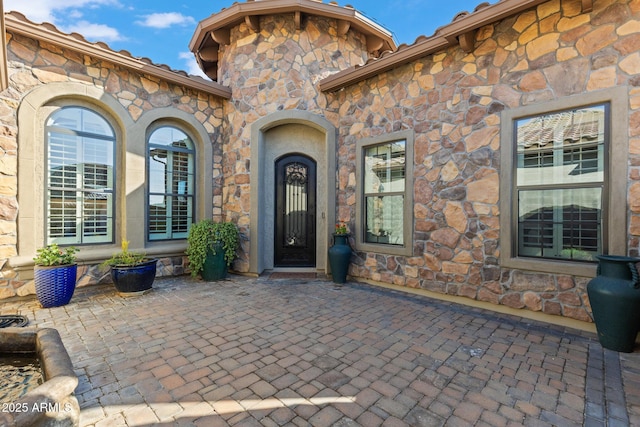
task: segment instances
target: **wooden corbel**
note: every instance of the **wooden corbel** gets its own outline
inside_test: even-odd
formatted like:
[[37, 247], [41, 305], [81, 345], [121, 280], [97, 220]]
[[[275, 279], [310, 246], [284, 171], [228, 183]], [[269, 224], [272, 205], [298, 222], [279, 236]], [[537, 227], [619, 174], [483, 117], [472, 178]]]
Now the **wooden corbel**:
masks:
[[217, 64], [215, 64], [211, 67], [207, 68], [203, 70], [206, 76], [207, 75], [211, 80], [216, 81], [217, 79], [218, 69]]
[[367, 35], [366, 38], [367, 45], [367, 49], [369, 53], [373, 53], [379, 51], [383, 46], [383, 42], [382, 38], [375, 36], [371, 35]]
[[252, 16], [246, 16], [245, 18], [245, 22], [248, 27], [253, 31], [256, 33], [260, 32], [259, 16], [254, 15]]
[[302, 15], [300, 11], [295, 11], [294, 16], [295, 27], [297, 31], [300, 31], [302, 28]]
[[199, 57], [203, 60], [209, 62], [214, 62], [218, 60], [218, 46], [208, 46], [201, 49], [198, 53]]
[[472, 30], [459, 36], [458, 37], [458, 41], [461, 48], [467, 53], [471, 53], [474, 49], [475, 42], [476, 30]]
[[584, 13], [588, 13], [593, 11], [593, 0], [582, 0], [582, 12]]
[[226, 28], [220, 28], [222, 29], [215, 30], [210, 32], [212, 39], [217, 43], [221, 45], [229, 45], [230, 43], [230, 30]]
[[350, 28], [351, 24], [349, 21], [342, 20], [338, 20], [337, 23], [337, 30], [338, 36], [345, 36], [348, 32]]

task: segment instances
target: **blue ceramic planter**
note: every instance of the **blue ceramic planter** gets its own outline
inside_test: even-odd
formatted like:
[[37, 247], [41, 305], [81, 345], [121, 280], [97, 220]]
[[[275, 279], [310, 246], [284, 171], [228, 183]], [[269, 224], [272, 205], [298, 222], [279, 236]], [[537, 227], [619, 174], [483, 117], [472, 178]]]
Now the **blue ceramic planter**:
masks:
[[135, 266], [115, 265], [111, 267], [111, 278], [118, 292], [123, 293], [140, 293], [150, 290], [156, 275], [157, 259], [151, 259]]
[[73, 295], [76, 286], [77, 264], [69, 264], [71, 265], [53, 266], [40, 266], [36, 265], [34, 268], [34, 278], [36, 293], [38, 299], [42, 306], [46, 308], [62, 306], [69, 303]]

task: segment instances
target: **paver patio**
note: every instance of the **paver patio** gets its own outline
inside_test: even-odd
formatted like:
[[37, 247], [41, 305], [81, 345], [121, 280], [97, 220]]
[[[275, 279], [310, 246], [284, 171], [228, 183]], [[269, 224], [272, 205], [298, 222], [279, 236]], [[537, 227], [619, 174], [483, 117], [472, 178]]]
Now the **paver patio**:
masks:
[[603, 349], [593, 334], [356, 283], [339, 286], [328, 281], [233, 277], [223, 282], [207, 283], [186, 277], [157, 279], [151, 293], [136, 297], [120, 297], [110, 285], [78, 289], [69, 306], [43, 310], [34, 299], [3, 303], [0, 314], [27, 314], [33, 326], [58, 328], [80, 380], [76, 393], [81, 406], [81, 426], [137, 426], [160, 425], [232, 426], [414, 426], [463, 425], [492, 426], [521, 425], [640, 425], [640, 351], [626, 355]]

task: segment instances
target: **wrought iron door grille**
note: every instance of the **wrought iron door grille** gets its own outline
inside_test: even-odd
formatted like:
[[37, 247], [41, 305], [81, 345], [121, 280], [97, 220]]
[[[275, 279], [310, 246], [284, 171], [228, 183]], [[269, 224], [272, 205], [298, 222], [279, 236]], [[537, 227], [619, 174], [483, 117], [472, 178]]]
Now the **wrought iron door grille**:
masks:
[[305, 165], [295, 162], [286, 166], [285, 171], [285, 190], [284, 233], [284, 245], [291, 247], [305, 247], [307, 243], [307, 221], [308, 199], [308, 169]]

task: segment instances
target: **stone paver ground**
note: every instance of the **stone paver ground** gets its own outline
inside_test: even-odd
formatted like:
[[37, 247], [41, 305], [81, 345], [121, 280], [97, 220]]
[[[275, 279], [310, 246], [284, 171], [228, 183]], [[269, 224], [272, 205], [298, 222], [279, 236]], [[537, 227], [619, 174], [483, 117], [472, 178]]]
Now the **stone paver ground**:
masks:
[[80, 380], [76, 393], [81, 406], [81, 426], [346, 426], [552, 426], [592, 426], [640, 425], [640, 353], [620, 354], [602, 348], [593, 334], [360, 284], [337, 285], [325, 280], [278, 280], [234, 276], [223, 282], [207, 283], [187, 277], [156, 279], [153, 292], [137, 297], [120, 297], [110, 285], [79, 288], [68, 306], [43, 310], [34, 299], [3, 303], [0, 314], [27, 314], [33, 326], [58, 328]]

